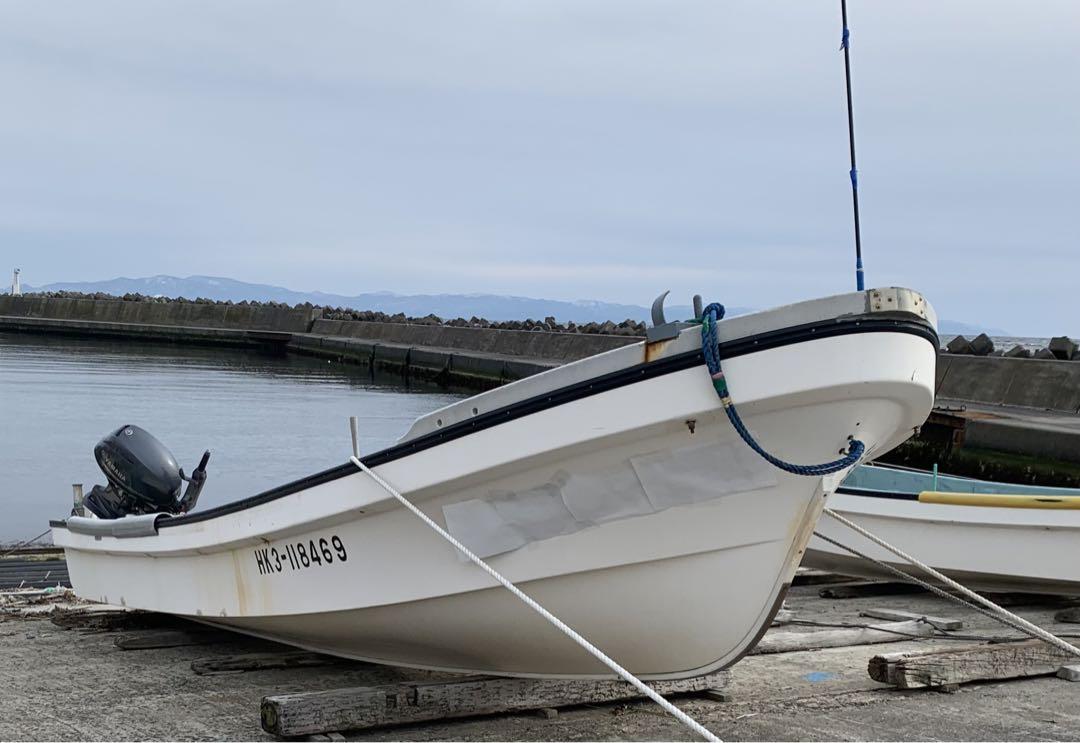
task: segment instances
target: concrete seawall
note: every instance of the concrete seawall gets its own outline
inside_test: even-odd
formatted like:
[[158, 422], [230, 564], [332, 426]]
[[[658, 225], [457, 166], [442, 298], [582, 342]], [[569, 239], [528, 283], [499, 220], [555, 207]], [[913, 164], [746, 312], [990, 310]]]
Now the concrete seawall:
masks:
[[[951, 449], [987, 450], [1080, 465], [1080, 363], [1073, 361], [941, 354], [938, 361], [937, 376], [937, 402], [940, 408], [930, 420], [935, 420], [953, 430]], [[1080, 485], [1074, 473], [1054, 473], [1070, 479], [1056, 483], [1073, 486]], [[978, 477], [983, 472], [969, 472]]]
[[937, 378], [937, 395], [943, 399], [981, 403], [986, 405], [1022, 407], [1076, 414], [1080, 412], [1080, 362], [1070, 361], [965, 356], [940, 354], [938, 359]]
[[0, 331], [81, 336], [204, 345], [275, 346], [283, 350], [362, 365], [415, 378], [482, 388], [498, 386], [560, 365], [642, 340], [632, 336], [583, 334], [321, 319], [321, 310], [265, 306], [0, 296]]
[[319, 319], [315, 321], [310, 332], [315, 335], [352, 338], [417, 347], [440, 348], [566, 362], [580, 359], [640, 341], [638, 337], [626, 336], [476, 328], [439, 325], [415, 325], [381, 322], [366, 322]]
[[[155, 302], [0, 295], [0, 331], [47, 333], [186, 343], [250, 346], [272, 344], [293, 352], [356, 363], [408, 376], [483, 387], [493, 386], [642, 340], [633, 336], [515, 330], [367, 321], [322, 319], [320, 309], [182, 302]], [[1080, 413], [1080, 362], [943, 354], [938, 357], [937, 394], [942, 399], [996, 406], [1013, 406], [1075, 414]]]
[[[502, 385], [585, 357], [642, 341], [634, 336], [498, 329], [375, 321], [322, 319], [322, 309], [221, 304], [0, 296], [0, 331], [184, 344], [271, 348], [358, 365], [410, 379], [481, 389]], [[925, 461], [900, 462], [927, 467], [969, 447], [1080, 464], [1080, 362], [945, 354], [938, 356], [937, 389], [939, 404], [952, 409], [935, 413], [926, 429], [931, 432], [936, 418], [946, 419], [951, 443], [925, 442]], [[1002, 477], [1015, 480], [1026, 471], [1011, 465]], [[982, 469], [968, 473], [982, 477]]]
[[412, 377], [476, 387], [488, 387], [516, 380], [573, 361], [640, 341], [637, 337], [512, 330], [318, 319], [309, 334], [293, 334], [289, 349], [299, 353], [353, 361], [381, 370], [402, 372]]
[[217, 329], [251, 330], [279, 332], [307, 332], [320, 313], [318, 309], [298, 309], [245, 305], [206, 304], [171, 302], [167, 303], [0, 295], [0, 317], [13, 318], [149, 325]]

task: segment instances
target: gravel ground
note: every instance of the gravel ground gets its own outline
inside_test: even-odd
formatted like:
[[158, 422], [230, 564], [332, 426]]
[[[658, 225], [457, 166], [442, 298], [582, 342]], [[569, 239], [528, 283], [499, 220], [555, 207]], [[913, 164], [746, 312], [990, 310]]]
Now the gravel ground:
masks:
[[[259, 703], [263, 695], [385, 683], [426, 677], [425, 673], [363, 664], [205, 676], [194, 675], [189, 665], [193, 659], [271, 650], [274, 644], [238, 637], [229, 643], [134, 651], [121, 651], [114, 643], [117, 633], [62, 629], [43, 617], [2, 617], [0, 627], [0, 740], [267, 740], [259, 722]], [[677, 703], [725, 740], [1069, 740], [1080, 739], [1080, 686], [1052, 677], [962, 686], [959, 693], [900, 692], [868, 679], [865, 666], [871, 655], [950, 642], [934, 640], [747, 657], [734, 667], [727, 702], [685, 697]], [[525, 712], [348, 734], [354, 740], [690, 740], [689, 732], [648, 702], [567, 708], [550, 720]], [[963, 633], [1006, 634], [984, 617], [966, 615], [931, 594], [840, 600], [819, 599], [816, 585], [793, 588], [786, 605], [800, 617], [826, 623], [859, 622], [858, 609], [875, 606], [966, 618], [969, 622]], [[1028, 618], [1050, 627], [1055, 605], [1020, 608]], [[1056, 625], [1056, 632], [1079, 631], [1078, 625]], [[799, 627], [808, 632], [825, 628]]]

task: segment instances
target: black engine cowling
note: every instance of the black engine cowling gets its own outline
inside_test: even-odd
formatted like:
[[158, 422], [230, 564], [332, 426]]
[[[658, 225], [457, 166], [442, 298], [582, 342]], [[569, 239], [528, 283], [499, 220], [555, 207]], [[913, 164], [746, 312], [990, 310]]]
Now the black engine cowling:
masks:
[[[209, 451], [205, 452], [200, 463], [190, 477], [185, 476], [171, 452], [158, 440], [145, 430], [135, 425], [125, 425], [103, 438], [94, 448], [95, 459], [108, 480], [108, 486], [95, 486], [85, 498], [85, 506], [99, 518], [118, 518], [131, 514], [166, 513], [178, 514], [190, 511], [195, 505], [206, 479], [206, 467], [210, 455]], [[184, 481], [189, 485], [181, 498], [181, 488]]]

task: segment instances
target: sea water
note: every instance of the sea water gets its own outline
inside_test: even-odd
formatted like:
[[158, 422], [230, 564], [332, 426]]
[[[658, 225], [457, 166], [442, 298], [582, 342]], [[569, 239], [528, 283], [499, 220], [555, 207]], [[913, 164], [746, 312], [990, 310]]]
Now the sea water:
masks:
[[46, 531], [49, 520], [70, 515], [73, 483], [105, 484], [91, 452], [96, 441], [125, 423], [140, 425], [162, 441], [190, 473], [205, 449], [210, 449], [209, 478], [199, 502], [199, 509], [237, 500], [347, 461], [352, 449], [347, 417], [359, 417], [361, 450], [369, 453], [393, 444], [417, 417], [465, 396], [429, 387], [403, 386], [397, 378], [375, 380], [365, 368], [316, 359], [245, 350], [199, 348], [0, 333], [0, 544], [10, 544]]

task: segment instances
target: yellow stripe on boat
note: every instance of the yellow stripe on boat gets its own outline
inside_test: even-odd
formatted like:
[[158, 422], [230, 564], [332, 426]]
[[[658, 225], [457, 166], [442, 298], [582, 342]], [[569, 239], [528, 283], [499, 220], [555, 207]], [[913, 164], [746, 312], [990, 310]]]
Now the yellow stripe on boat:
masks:
[[1061, 496], [1045, 494], [1001, 494], [924, 491], [918, 495], [919, 502], [953, 505], [970, 506], [1044, 509], [1080, 509], [1080, 496]]

